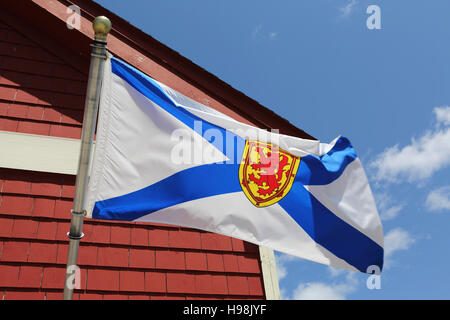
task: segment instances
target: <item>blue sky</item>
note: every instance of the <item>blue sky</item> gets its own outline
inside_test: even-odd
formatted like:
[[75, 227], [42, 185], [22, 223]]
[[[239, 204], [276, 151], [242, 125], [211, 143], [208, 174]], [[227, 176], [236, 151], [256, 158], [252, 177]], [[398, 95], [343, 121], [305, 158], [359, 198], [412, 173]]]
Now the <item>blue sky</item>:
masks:
[[[186, 1], [98, 0], [99, 3], [162, 42], [322, 141], [328, 142], [340, 134], [350, 139], [366, 169], [383, 223], [385, 239], [386, 265], [381, 276], [381, 290], [369, 290], [366, 286], [367, 275], [339, 270], [282, 254], [276, 253], [282, 295], [284, 299], [332, 298], [339, 299], [450, 299], [450, 277], [447, 271], [450, 261], [450, 106], [450, 27], [448, 23], [449, 1], [311, 0], [292, 1], [237, 0], [217, 1], [204, 0]], [[381, 29], [369, 30], [365, 23], [370, 16], [366, 11], [369, 5], [378, 5], [381, 12]]]

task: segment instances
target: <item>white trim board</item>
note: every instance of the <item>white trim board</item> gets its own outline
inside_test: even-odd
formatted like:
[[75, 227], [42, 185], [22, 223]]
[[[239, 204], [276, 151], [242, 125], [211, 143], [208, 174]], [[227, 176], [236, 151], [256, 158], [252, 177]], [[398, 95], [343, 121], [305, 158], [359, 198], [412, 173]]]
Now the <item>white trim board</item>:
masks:
[[80, 148], [80, 139], [75, 139], [63, 138], [21, 133], [4, 131], [0, 131], [0, 167], [14, 169], [65, 174], [76, 175], [77, 171]]
[[261, 267], [263, 276], [265, 295], [267, 300], [280, 300], [281, 298], [277, 273], [276, 266], [276, 262], [274, 252], [272, 249], [263, 246], [259, 246], [259, 251], [260, 255]]

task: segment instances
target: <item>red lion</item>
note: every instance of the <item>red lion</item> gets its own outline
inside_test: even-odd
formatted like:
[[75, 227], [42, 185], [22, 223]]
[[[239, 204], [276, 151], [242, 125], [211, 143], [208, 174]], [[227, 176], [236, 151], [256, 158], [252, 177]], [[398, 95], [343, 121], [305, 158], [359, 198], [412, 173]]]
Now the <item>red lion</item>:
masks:
[[[271, 195], [276, 189], [280, 187], [282, 178], [284, 173], [287, 169], [284, 168], [288, 166], [288, 156], [280, 154], [281, 160], [277, 163], [274, 159], [278, 159], [278, 157], [274, 157], [272, 160], [272, 155], [271, 151], [268, 151], [266, 156], [262, 147], [257, 146], [255, 150], [259, 153], [260, 159], [260, 164], [251, 164], [252, 170], [260, 170], [259, 174], [260, 178], [256, 178], [252, 172], [249, 176], [249, 180], [254, 182], [259, 186], [258, 193], [262, 196]], [[266, 189], [262, 187], [269, 187]]]

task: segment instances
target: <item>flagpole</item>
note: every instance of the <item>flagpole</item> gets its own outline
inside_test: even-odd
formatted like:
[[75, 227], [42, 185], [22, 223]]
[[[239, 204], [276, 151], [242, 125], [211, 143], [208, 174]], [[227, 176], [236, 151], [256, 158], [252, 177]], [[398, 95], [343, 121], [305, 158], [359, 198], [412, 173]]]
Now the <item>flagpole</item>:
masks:
[[107, 55], [106, 39], [108, 34], [111, 29], [111, 22], [107, 17], [99, 16], [94, 19], [93, 26], [95, 36], [92, 45], [92, 49], [90, 66], [85, 105], [83, 124], [81, 138], [81, 144], [77, 175], [76, 180], [76, 185], [70, 229], [68, 234], [69, 244], [63, 300], [72, 300], [74, 286], [79, 275], [77, 264], [79, 244], [80, 240], [83, 236], [82, 229], [84, 216], [86, 212], [84, 205], [85, 196], [88, 180], [93, 140], [96, 124], [103, 71]]

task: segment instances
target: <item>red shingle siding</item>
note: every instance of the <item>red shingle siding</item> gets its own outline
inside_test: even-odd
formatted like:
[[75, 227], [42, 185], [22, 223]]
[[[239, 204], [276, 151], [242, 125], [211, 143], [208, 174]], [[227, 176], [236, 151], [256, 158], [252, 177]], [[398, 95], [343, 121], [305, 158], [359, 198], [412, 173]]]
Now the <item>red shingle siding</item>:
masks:
[[[248, 244], [236, 246], [224, 245], [220, 248], [198, 249], [210, 246], [211, 239], [217, 242], [232, 243], [231, 239], [223, 236], [213, 237], [206, 232], [172, 226], [137, 223], [121, 223], [86, 219], [84, 226], [85, 237], [81, 242], [78, 261], [82, 271], [82, 289], [76, 290], [80, 295], [74, 296], [82, 299], [115, 298], [119, 296], [132, 299], [191, 298], [234, 298], [250, 297], [258, 299], [264, 298], [258, 254], [254, 246]], [[42, 174], [42, 182], [36, 182], [37, 173], [26, 175], [23, 171], [4, 169], [0, 169], [0, 177], [2, 192], [0, 196], [0, 275], [0, 290], [8, 292], [14, 288], [14, 293], [6, 294], [5, 298], [33, 297], [51, 299], [57, 299], [64, 283], [64, 272], [67, 256], [67, 234], [69, 227], [70, 215], [58, 211], [70, 210], [70, 200], [63, 200], [60, 194], [50, 189], [45, 193], [30, 194], [35, 184], [50, 183], [56, 189], [63, 189], [67, 181], [74, 183], [69, 177], [53, 174]], [[167, 241], [167, 247], [161, 247], [161, 241], [155, 245], [145, 241], [150, 233], [154, 235], [163, 235], [163, 239], [179, 239], [173, 242]], [[20, 178], [24, 183], [17, 188], [5, 189], [4, 186]], [[182, 236], [186, 236], [187, 248], [181, 248], [180, 243]], [[33, 291], [28, 295], [16, 288], [26, 288]], [[113, 233], [122, 234], [118, 241], [114, 241]], [[134, 242], [129, 245], [128, 241], [133, 238]], [[20, 206], [20, 210], [10, 210]], [[241, 241], [234, 239], [233, 244]], [[57, 180], [61, 184], [56, 188]]]
[[[75, 290], [74, 299], [212, 299], [244, 298], [263, 299], [262, 279], [257, 246], [224, 236], [176, 226], [157, 224], [113, 222], [86, 219], [83, 227], [84, 237], [80, 244], [78, 264], [81, 269], [81, 288]], [[75, 177], [50, 173], [32, 172], [0, 168], [0, 299], [61, 299], [68, 248], [67, 232], [69, 228], [74, 191]], [[0, 130], [73, 138], [80, 138], [87, 75], [82, 74], [6, 23], [0, 23]]]
[[86, 84], [86, 76], [68, 66], [59, 58], [53, 55], [6, 24], [0, 24], [0, 31], [0, 130], [72, 138], [80, 138], [84, 101], [84, 95]]

